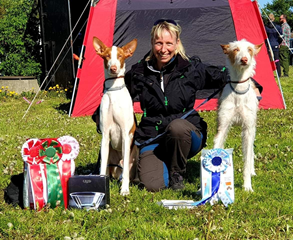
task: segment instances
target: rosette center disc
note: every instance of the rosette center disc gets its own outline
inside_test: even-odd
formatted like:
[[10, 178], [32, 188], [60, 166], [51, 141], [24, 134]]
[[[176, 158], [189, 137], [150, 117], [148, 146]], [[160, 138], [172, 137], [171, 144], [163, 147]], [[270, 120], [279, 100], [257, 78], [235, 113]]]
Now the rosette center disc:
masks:
[[56, 149], [55, 149], [52, 147], [48, 147], [45, 152], [45, 155], [48, 157], [54, 157], [56, 153]]
[[32, 157], [37, 157], [39, 154], [39, 148], [37, 147], [32, 147], [29, 151], [29, 155]]
[[219, 157], [217, 156], [212, 159], [212, 163], [214, 166], [218, 166], [221, 165], [222, 161], [223, 160]]
[[72, 148], [70, 144], [63, 144], [62, 149], [64, 154], [69, 154], [72, 150]]

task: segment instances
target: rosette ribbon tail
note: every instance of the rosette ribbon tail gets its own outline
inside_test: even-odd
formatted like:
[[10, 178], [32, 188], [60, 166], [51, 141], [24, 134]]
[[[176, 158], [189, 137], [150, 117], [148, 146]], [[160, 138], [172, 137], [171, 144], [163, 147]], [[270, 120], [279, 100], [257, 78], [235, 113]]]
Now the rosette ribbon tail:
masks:
[[63, 198], [63, 194], [62, 189], [59, 172], [58, 168], [56, 164], [48, 164], [46, 166], [47, 170], [47, 174], [48, 194], [48, 202], [50, 205], [50, 207], [54, 208], [57, 206], [62, 206], [64, 205]]
[[32, 206], [30, 207], [38, 210], [41, 210], [44, 206], [44, 195], [43, 182], [46, 181], [41, 173], [41, 168], [39, 164], [35, 164], [33, 165], [29, 165], [28, 168], [28, 173], [30, 177], [30, 182], [32, 190], [32, 195], [34, 206]]
[[61, 161], [58, 163], [61, 163], [62, 174], [61, 178], [61, 182], [63, 194], [64, 206], [66, 209], [68, 206], [68, 195], [67, 197], [68, 190], [68, 186], [67, 188], [68, 181], [71, 176], [71, 174], [72, 162], [74, 165], [74, 162], [72, 161]]
[[[213, 186], [210, 186], [210, 184], [207, 185], [205, 190], [204, 197], [203, 199], [192, 204], [192, 205], [197, 206], [202, 205], [209, 201], [215, 194], [217, 194], [220, 187], [220, 177], [221, 173], [219, 172], [213, 172], [211, 178], [211, 185]], [[208, 194], [210, 191], [211, 193], [212, 194]], [[208, 183], [210, 182], [209, 180]], [[210, 190], [211, 188], [211, 191]]]
[[29, 199], [29, 175], [28, 164], [24, 162], [24, 174], [23, 191], [23, 203], [24, 209], [30, 208]]

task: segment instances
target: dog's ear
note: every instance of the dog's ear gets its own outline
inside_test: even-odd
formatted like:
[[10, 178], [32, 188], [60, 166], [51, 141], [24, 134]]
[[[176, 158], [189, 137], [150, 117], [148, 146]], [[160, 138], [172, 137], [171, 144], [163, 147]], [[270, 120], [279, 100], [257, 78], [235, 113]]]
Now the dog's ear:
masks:
[[220, 46], [222, 47], [224, 54], [228, 54], [229, 44], [223, 45], [221, 44]]
[[95, 37], [93, 37], [93, 45], [95, 50], [98, 55], [100, 55], [104, 52], [107, 47], [99, 38]]
[[135, 51], [137, 46], [137, 39], [133, 39], [133, 40], [122, 47], [123, 50], [125, 54], [125, 58], [131, 57]]
[[255, 55], [258, 54], [262, 47], [264, 43], [262, 43], [258, 45], [255, 45], [255, 51], [256, 49], [255, 54]]

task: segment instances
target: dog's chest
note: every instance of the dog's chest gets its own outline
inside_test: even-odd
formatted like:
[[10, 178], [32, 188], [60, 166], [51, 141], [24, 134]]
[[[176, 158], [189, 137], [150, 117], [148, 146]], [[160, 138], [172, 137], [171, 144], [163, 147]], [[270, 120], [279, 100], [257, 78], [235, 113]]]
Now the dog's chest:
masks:
[[129, 133], [134, 123], [133, 109], [132, 102], [131, 98], [127, 89], [125, 88], [118, 91], [113, 91], [107, 92], [103, 95], [101, 103], [100, 116], [100, 123], [102, 132], [109, 135], [113, 149], [120, 150], [122, 146], [122, 140], [124, 135]]
[[245, 118], [251, 116], [256, 116], [256, 115], [258, 108], [258, 103], [255, 92], [251, 86], [250, 87], [247, 92], [243, 94], [239, 94], [233, 91], [233, 89], [228, 85], [226, 85], [219, 100], [219, 106], [218, 110], [220, 114], [226, 114], [232, 116], [232, 118], [233, 122], [237, 123], [241, 123], [244, 117]]

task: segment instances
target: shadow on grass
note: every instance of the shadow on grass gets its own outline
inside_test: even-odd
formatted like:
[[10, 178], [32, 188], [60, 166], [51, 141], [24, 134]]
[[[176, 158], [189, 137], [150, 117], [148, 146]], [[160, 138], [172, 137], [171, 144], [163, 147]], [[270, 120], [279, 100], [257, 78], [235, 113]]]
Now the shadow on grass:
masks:
[[57, 110], [62, 113], [68, 114], [69, 112], [71, 102], [67, 102], [69, 103], [62, 103], [56, 107], [54, 108]]
[[75, 171], [75, 175], [89, 175], [91, 173], [95, 175], [98, 174], [98, 170], [96, 169], [97, 165], [97, 163], [89, 163], [89, 164], [81, 166], [76, 167]]
[[192, 160], [187, 161], [186, 170], [185, 178], [189, 183], [193, 183], [197, 181], [196, 180], [200, 178], [200, 162]]

